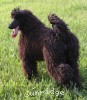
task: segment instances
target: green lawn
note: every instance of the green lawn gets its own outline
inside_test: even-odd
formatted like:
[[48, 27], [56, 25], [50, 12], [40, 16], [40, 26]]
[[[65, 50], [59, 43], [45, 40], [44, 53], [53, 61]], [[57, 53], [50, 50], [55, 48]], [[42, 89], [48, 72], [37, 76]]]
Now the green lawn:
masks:
[[[87, 26], [87, 0], [0, 0], [0, 100], [87, 100], [87, 30], [86, 32]], [[68, 90], [65, 88], [60, 89], [60, 87], [56, 85], [55, 81], [51, 79], [47, 73], [47, 71], [44, 62], [38, 62], [38, 64], [39, 78], [35, 79], [34, 78], [31, 82], [27, 80], [24, 76], [22, 72], [21, 64], [20, 60], [18, 56], [18, 52], [17, 47], [19, 36], [16, 37], [18, 38], [12, 39], [11, 36], [11, 30], [8, 29], [8, 24], [9, 24], [11, 20], [10, 15], [12, 9], [19, 6], [22, 9], [28, 9], [32, 11], [39, 19], [49, 27], [51, 27], [50, 23], [49, 23], [47, 18], [50, 13], [54, 13], [64, 20], [69, 26], [69, 27], [74, 34], [79, 38], [80, 44], [80, 56], [79, 61], [82, 86], [83, 86], [83, 89], [79, 90], [76, 88], [72, 89], [68, 89]]]

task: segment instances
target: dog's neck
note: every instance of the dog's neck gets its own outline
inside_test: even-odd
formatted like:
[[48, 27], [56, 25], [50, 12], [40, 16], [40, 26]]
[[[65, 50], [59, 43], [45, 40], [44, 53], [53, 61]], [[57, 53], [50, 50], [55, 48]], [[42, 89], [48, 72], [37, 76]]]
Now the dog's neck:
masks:
[[44, 25], [39, 24], [41, 25], [37, 25], [37, 26], [32, 28], [32, 30], [30, 30], [27, 26], [27, 29], [21, 30], [19, 31], [21, 31], [20, 38], [25, 38], [29, 40], [31, 40], [36, 37], [37, 39], [39, 37], [40, 39], [41, 32], [38, 31], [45, 29], [46, 29], [45, 25], [43, 24]]
[[37, 22], [35, 23], [31, 23], [31, 26], [30, 24], [25, 26], [21, 29], [21, 32], [27, 35], [31, 33], [34, 33], [43, 27], [45, 27], [45, 25], [41, 22]]
[[24, 28], [21, 30], [21, 33], [25, 35], [23, 36], [28, 36], [35, 35], [39, 33], [38, 31], [43, 30], [41, 29], [45, 28], [45, 25], [42, 23], [37, 23], [37, 24], [29, 26], [28, 25]]

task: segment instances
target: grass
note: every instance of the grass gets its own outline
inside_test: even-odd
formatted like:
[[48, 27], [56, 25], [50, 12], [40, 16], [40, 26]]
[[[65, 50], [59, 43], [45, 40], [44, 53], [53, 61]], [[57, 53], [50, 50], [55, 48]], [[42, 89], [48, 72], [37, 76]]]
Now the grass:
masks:
[[[0, 0], [0, 100], [87, 100], [87, 55], [87, 30], [86, 32], [87, 26], [87, 4], [86, 0]], [[38, 62], [38, 69], [40, 78], [34, 79], [31, 82], [26, 79], [23, 74], [21, 69], [21, 64], [20, 60], [18, 56], [18, 52], [17, 47], [19, 35], [16, 39], [12, 39], [11, 36], [11, 30], [8, 29], [8, 25], [10, 22], [11, 21], [10, 16], [11, 10], [16, 7], [19, 7], [17, 6], [21, 6], [22, 9], [28, 9], [32, 11], [37, 17], [49, 27], [51, 27], [50, 23], [48, 21], [47, 17], [49, 13], [54, 13], [56, 14], [66, 22], [73, 33], [79, 38], [80, 44], [80, 59], [79, 57], [80, 72], [82, 79], [81, 81], [84, 88], [80, 90], [74, 87], [74, 89], [70, 89], [62, 88], [61, 90], [60, 86], [57, 86], [54, 80], [51, 79], [47, 73], [47, 71], [44, 62]]]

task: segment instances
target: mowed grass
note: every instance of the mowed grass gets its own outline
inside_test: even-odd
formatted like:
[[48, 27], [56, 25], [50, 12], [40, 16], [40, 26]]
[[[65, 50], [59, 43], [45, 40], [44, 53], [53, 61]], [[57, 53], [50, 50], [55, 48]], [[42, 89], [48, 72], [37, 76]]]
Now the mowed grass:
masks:
[[[0, 0], [0, 100], [87, 100], [87, 1], [85, 0]], [[61, 89], [59, 85], [57, 85], [55, 81], [50, 78], [47, 72], [46, 67], [44, 62], [38, 62], [38, 67], [39, 77], [36, 79], [31, 80], [33, 81], [28, 81], [24, 76], [22, 72], [21, 63], [21, 62], [18, 56], [18, 51], [17, 47], [19, 36], [16, 37], [18, 38], [12, 39], [11, 36], [11, 30], [8, 29], [8, 26], [11, 20], [10, 15], [11, 11], [16, 7], [18, 7], [18, 6], [22, 8], [20, 9], [28, 9], [32, 11], [42, 22], [46, 24], [46, 26], [51, 27], [50, 23], [49, 23], [47, 18], [50, 13], [54, 13], [64, 20], [69, 26], [69, 27], [73, 33], [77, 36], [80, 42], [80, 51], [79, 66], [81, 77], [81, 81], [83, 88], [79, 90], [75, 87], [73, 88], [75, 89], [69, 89], [63, 88]]]

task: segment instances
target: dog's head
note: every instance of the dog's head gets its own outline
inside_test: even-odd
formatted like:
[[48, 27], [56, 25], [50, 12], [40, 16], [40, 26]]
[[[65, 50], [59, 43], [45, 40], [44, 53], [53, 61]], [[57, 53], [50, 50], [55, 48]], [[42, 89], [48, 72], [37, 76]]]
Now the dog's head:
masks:
[[[9, 26], [8, 28], [11, 29], [13, 29], [12, 36], [12, 37], [16, 37], [18, 33], [18, 31], [23, 29], [26, 28], [26, 30], [29, 25], [26, 24], [29, 24], [27, 21], [31, 21], [32, 17], [31, 18], [32, 13], [30, 11], [26, 10], [20, 10], [20, 8], [14, 8], [16, 9], [12, 10], [11, 15], [12, 21]], [[30, 23], [31, 23], [32, 22], [30, 22]]]

